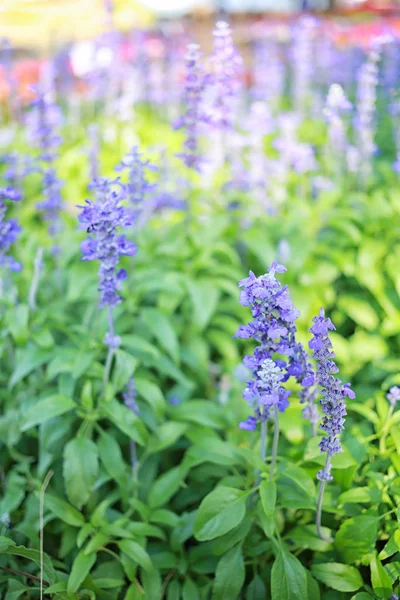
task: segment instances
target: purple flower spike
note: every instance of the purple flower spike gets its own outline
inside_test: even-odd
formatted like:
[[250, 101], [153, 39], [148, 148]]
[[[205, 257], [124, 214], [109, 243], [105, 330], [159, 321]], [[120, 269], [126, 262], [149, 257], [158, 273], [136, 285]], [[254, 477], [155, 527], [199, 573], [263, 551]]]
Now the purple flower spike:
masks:
[[[286, 268], [275, 261], [271, 265], [268, 273], [257, 278], [251, 270], [249, 276], [238, 283], [241, 288], [240, 303], [251, 308], [253, 319], [249, 324], [240, 326], [235, 336], [246, 339], [252, 338], [261, 344], [255, 348], [253, 355], [244, 357], [243, 362], [244, 366], [252, 371], [253, 377], [248, 382], [242, 396], [255, 412], [255, 416], [240, 424], [241, 429], [250, 429], [258, 423], [268, 419], [271, 407], [276, 406], [278, 411], [284, 412], [289, 403], [288, 398], [290, 394], [281, 384], [291, 376], [300, 381], [304, 379], [311, 367], [305, 363], [300, 344], [296, 342], [296, 332], [295, 321], [300, 314], [294, 307], [287, 288], [276, 279], [275, 274], [285, 272]], [[288, 362], [274, 357], [276, 354], [287, 355]]]
[[392, 386], [386, 396], [389, 402], [392, 407], [395, 407], [398, 401], [399, 403], [400, 399], [400, 388], [397, 386]]
[[214, 40], [214, 50], [211, 59], [214, 67], [212, 81], [214, 85], [215, 97], [212, 109], [211, 121], [216, 126], [223, 129], [232, 129], [234, 117], [233, 112], [233, 102], [239, 91], [241, 86], [241, 77], [243, 65], [242, 59], [235, 47], [232, 38], [232, 32], [227, 22], [218, 21], [213, 32]]
[[86, 228], [87, 232], [95, 235], [87, 238], [81, 245], [83, 255], [82, 260], [96, 260], [100, 261], [99, 274], [100, 307], [114, 307], [122, 301], [117, 291], [120, 287], [120, 282], [126, 278], [126, 271], [116, 269], [121, 255], [133, 256], [137, 250], [136, 246], [124, 236], [117, 233], [119, 227], [124, 228], [130, 226], [133, 222], [133, 214], [120, 204], [125, 197], [125, 189], [120, 185], [116, 191], [115, 186], [116, 182], [105, 179], [99, 179], [92, 183], [91, 188], [96, 190], [96, 202], [86, 200], [86, 206], [78, 206], [81, 210], [79, 217], [81, 227]]
[[16, 240], [21, 230], [20, 227], [15, 219], [5, 220], [6, 210], [5, 200], [15, 201], [19, 201], [21, 197], [20, 193], [9, 185], [5, 188], [0, 188], [0, 268], [8, 268], [13, 271], [20, 271], [22, 267], [20, 263], [7, 254], [11, 246]]
[[[321, 309], [319, 315], [313, 318], [313, 324], [310, 331], [314, 336], [308, 344], [313, 351], [313, 358], [318, 361], [317, 382], [321, 389], [322, 396], [320, 403], [324, 416], [320, 428], [328, 435], [321, 439], [319, 446], [322, 452], [326, 452], [330, 457], [342, 450], [339, 437], [344, 427], [346, 411], [345, 396], [354, 399], [355, 395], [349, 383], [344, 384], [338, 379], [333, 376], [339, 371], [333, 359], [335, 355], [328, 333], [335, 328], [331, 320], [325, 317], [325, 311]], [[321, 481], [330, 481], [332, 477], [329, 468], [325, 468], [317, 473], [317, 478]], [[330, 463], [326, 462], [328, 467]]]
[[116, 172], [128, 171], [129, 177], [129, 182], [125, 187], [128, 198], [132, 205], [135, 218], [144, 210], [144, 206], [147, 194], [155, 189], [155, 184], [150, 184], [146, 178], [146, 170], [155, 171], [158, 169], [148, 161], [143, 159], [138, 147], [134, 146], [115, 169]]
[[185, 165], [197, 171], [201, 171], [201, 165], [203, 161], [199, 153], [199, 144], [200, 130], [202, 123], [207, 122], [207, 118], [203, 108], [203, 97], [206, 85], [206, 79], [201, 62], [202, 55], [197, 44], [189, 44], [187, 48], [186, 61], [186, 76], [183, 95], [184, 113], [180, 119], [175, 124], [176, 129], [185, 128], [186, 138], [184, 144], [184, 151], [178, 155], [183, 161]]

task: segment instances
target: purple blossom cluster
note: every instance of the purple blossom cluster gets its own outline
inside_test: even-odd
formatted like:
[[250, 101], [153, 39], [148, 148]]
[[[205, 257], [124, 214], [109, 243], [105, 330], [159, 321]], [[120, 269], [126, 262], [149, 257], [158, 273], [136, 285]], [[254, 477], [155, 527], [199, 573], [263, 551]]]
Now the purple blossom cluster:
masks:
[[123, 235], [118, 234], [118, 228], [124, 228], [133, 224], [133, 216], [131, 211], [122, 206], [121, 202], [126, 196], [125, 188], [117, 182], [102, 178], [93, 182], [91, 187], [96, 191], [96, 198], [94, 202], [86, 200], [86, 206], [78, 206], [81, 210], [79, 217], [81, 227], [86, 228], [90, 235], [81, 245], [83, 255], [82, 260], [96, 260], [100, 261], [99, 276], [100, 307], [114, 307], [122, 301], [118, 291], [121, 286], [121, 282], [128, 277], [125, 269], [116, 270], [121, 256], [126, 255], [132, 256], [136, 253], [137, 247]]
[[183, 152], [178, 155], [183, 161], [186, 166], [195, 170], [200, 171], [203, 160], [200, 154], [199, 147], [199, 136], [201, 126], [208, 120], [203, 107], [203, 98], [207, 79], [201, 64], [201, 59], [202, 55], [197, 44], [189, 44], [187, 48], [186, 61], [186, 74], [182, 99], [184, 107], [184, 114], [176, 121], [174, 125], [176, 129], [184, 128], [186, 136]]
[[243, 62], [241, 57], [234, 45], [232, 37], [232, 31], [228, 24], [223, 21], [218, 21], [213, 32], [214, 40], [214, 48], [211, 60], [213, 67], [213, 74], [211, 78], [214, 89], [214, 100], [212, 105], [210, 118], [212, 123], [222, 129], [229, 129], [232, 127], [234, 118], [233, 111], [233, 100], [237, 95], [241, 85], [241, 77]]
[[397, 386], [392, 386], [388, 392], [386, 397], [393, 409], [400, 400], [400, 388]]
[[28, 136], [33, 144], [39, 148], [41, 152], [38, 158], [39, 162], [39, 169], [42, 174], [42, 180], [44, 200], [37, 204], [37, 208], [43, 212], [45, 220], [47, 221], [50, 235], [54, 236], [61, 230], [60, 214], [63, 207], [63, 203], [61, 194], [62, 184], [53, 166], [57, 153], [57, 149], [63, 141], [59, 131], [63, 121], [63, 116], [59, 107], [52, 99], [52, 93], [39, 88], [35, 88], [36, 98], [33, 102], [27, 121]]
[[[313, 357], [318, 363], [316, 382], [321, 388], [322, 397], [320, 403], [324, 416], [320, 427], [327, 435], [322, 438], [319, 444], [321, 452], [326, 452], [330, 457], [342, 450], [339, 436], [344, 428], [346, 411], [345, 398], [355, 399], [355, 394], [348, 383], [344, 384], [334, 376], [339, 370], [334, 361], [335, 354], [329, 336], [329, 331], [335, 329], [331, 319], [325, 317], [324, 309], [321, 309], [319, 315], [313, 318], [313, 324], [309, 331], [314, 335], [308, 345], [313, 351]], [[325, 468], [319, 471], [317, 476], [320, 481], [328, 481], [332, 479], [330, 462], [327, 461]]]
[[[246, 339], [251, 338], [259, 342], [252, 355], [244, 357], [243, 364], [253, 373], [253, 378], [247, 382], [243, 397], [255, 411], [255, 415], [239, 425], [244, 429], [255, 429], [258, 422], [269, 417], [267, 408], [275, 404], [282, 413], [287, 408], [290, 393], [280, 385], [293, 375], [299, 382], [306, 378], [309, 364], [305, 362], [301, 344], [297, 343], [295, 322], [299, 315], [292, 302], [287, 286], [283, 286], [275, 277], [275, 273], [282, 273], [287, 269], [274, 261], [267, 274], [257, 278], [251, 271], [249, 277], [238, 282], [241, 288], [240, 301], [242, 305], [251, 308], [253, 320], [244, 326], [240, 326], [235, 336]], [[287, 362], [280, 358], [273, 358], [277, 354], [288, 357]]]
[[125, 187], [127, 196], [133, 208], [135, 217], [143, 210], [146, 194], [154, 190], [156, 186], [150, 183], [146, 178], [146, 170], [152, 171], [156, 171], [157, 167], [153, 165], [147, 160], [143, 160], [142, 155], [139, 151], [138, 147], [134, 146], [129, 153], [125, 155], [121, 162], [114, 170], [118, 172], [128, 171], [129, 180]]
[[12, 244], [14, 244], [21, 230], [16, 219], [6, 219], [6, 200], [13, 201], [19, 201], [21, 198], [21, 193], [14, 188], [9, 186], [4, 188], [0, 188], [0, 268], [7, 268], [13, 271], [20, 271], [22, 267], [20, 263], [13, 257], [7, 254]]

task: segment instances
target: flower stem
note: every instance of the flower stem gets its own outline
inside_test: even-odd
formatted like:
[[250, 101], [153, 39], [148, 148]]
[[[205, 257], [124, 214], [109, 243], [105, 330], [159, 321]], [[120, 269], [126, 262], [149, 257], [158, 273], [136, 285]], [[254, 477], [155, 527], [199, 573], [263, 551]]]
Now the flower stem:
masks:
[[[316, 522], [316, 526], [317, 532], [320, 538], [324, 540], [328, 540], [323, 534], [321, 528], [321, 523], [322, 509], [323, 497], [326, 484], [326, 480], [321, 480], [320, 482], [319, 493], [317, 503]], [[328, 453], [327, 456], [324, 468], [324, 473], [329, 472], [330, 462], [330, 456]]]
[[267, 443], [267, 421], [263, 420], [261, 423], [260, 447], [260, 457], [261, 461], [265, 462]]
[[[103, 394], [105, 393], [109, 380], [111, 370], [112, 360], [115, 352], [115, 348], [112, 344], [108, 346], [108, 351], [106, 360], [105, 367], [103, 382]], [[112, 307], [109, 306], [108, 309], [109, 331], [111, 339], [111, 341], [114, 337], [114, 323]]]
[[36, 299], [40, 276], [43, 264], [43, 255], [44, 251], [43, 248], [38, 248], [34, 261], [34, 271], [29, 292], [29, 296], [28, 301], [30, 310], [36, 310]]
[[274, 475], [277, 456], [279, 436], [279, 415], [278, 411], [277, 406], [274, 406], [274, 432], [272, 450], [271, 456], [270, 473], [270, 479], [272, 479]]

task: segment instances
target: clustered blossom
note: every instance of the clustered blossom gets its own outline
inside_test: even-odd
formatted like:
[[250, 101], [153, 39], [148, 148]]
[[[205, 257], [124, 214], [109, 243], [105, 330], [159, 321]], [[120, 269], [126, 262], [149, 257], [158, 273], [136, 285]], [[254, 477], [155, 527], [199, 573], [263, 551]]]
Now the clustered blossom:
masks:
[[13, 271], [20, 271], [22, 267], [20, 263], [7, 254], [11, 246], [16, 240], [21, 229], [18, 223], [15, 219], [6, 219], [6, 207], [5, 200], [14, 201], [19, 201], [21, 198], [21, 194], [15, 189], [10, 186], [4, 188], [0, 188], [0, 268], [8, 268]]
[[398, 401], [399, 403], [400, 399], [400, 389], [398, 386], [395, 386], [391, 387], [386, 397], [392, 407], [395, 407]]
[[134, 378], [131, 376], [125, 390], [122, 395], [123, 396], [124, 404], [133, 414], [138, 415], [140, 411], [136, 400], [137, 394]]
[[351, 104], [347, 99], [342, 87], [338, 84], [332, 84], [329, 89], [324, 110], [324, 115], [328, 123], [329, 152], [334, 156], [336, 162], [342, 160], [346, 150], [347, 143], [347, 139], [345, 123], [342, 116], [347, 113], [351, 108]]
[[50, 234], [54, 236], [61, 230], [60, 213], [63, 207], [61, 192], [62, 185], [55, 171], [53, 164], [57, 154], [57, 148], [63, 143], [59, 132], [63, 119], [59, 106], [52, 101], [51, 93], [35, 88], [37, 98], [33, 101], [31, 111], [28, 116], [27, 125], [28, 135], [32, 143], [40, 149], [41, 153], [38, 158], [40, 165], [39, 169], [42, 173], [43, 179], [43, 190], [44, 200], [37, 204], [37, 208], [43, 211], [45, 219], [48, 223]]
[[213, 124], [223, 129], [230, 129], [233, 124], [233, 108], [232, 104], [234, 99], [237, 95], [241, 84], [240, 80], [243, 61], [233, 43], [231, 27], [225, 22], [219, 20], [213, 33], [214, 39], [214, 48], [211, 60], [213, 67], [213, 73], [212, 82], [214, 86], [215, 96], [212, 111], [211, 119]]
[[139, 151], [138, 147], [134, 146], [128, 154], [124, 157], [119, 165], [114, 170], [118, 172], [128, 171], [129, 180], [125, 187], [128, 199], [133, 207], [135, 217], [143, 211], [146, 194], [154, 190], [156, 184], [150, 184], [146, 178], [146, 170], [152, 171], [156, 171], [158, 168], [151, 164], [150, 161], [142, 159], [142, 155]]
[[[279, 384], [285, 382], [291, 375], [301, 380], [306, 376], [303, 353], [299, 353], [299, 346], [296, 340], [296, 332], [295, 321], [300, 314], [294, 307], [287, 288], [276, 279], [275, 273], [282, 273], [287, 269], [275, 261], [269, 269], [268, 273], [258, 278], [250, 271], [249, 277], [239, 282], [241, 288], [240, 301], [243, 306], [249, 306], [252, 312], [253, 320], [247, 325], [239, 327], [235, 337], [254, 339], [261, 344], [255, 348], [253, 355], [245, 356], [243, 362], [246, 367], [252, 371], [253, 378], [247, 382], [247, 386], [243, 394], [244, 399], [255, 409], [255, 415], [239, 425], [244, 429], [255, 429], [258, 422], [268, 417], [268, 408], [273, 405], [277, 406], [280, 411], [284, 411], [288, 404], [287, 399], [290, 394]], [[275, 354], [288, 356], [288, 363], [281, 359], [272, 359]]]
[[378, 63], [380, 56], [379, 46], [372, 49], [366, 61], [362, 66], [360, 70], [357, 91], [357, 109], [356, 124], [358, 143], [358, 148], [361, 159], [361, 168], [365, 176], [371, 173], [371, 161], [376, 149], [375, 140], [375, 117], [377, 93], [378, 76], [379, 72], [378, 67]]
[[200, 61], [202, 55], [197, 44], [189, 44], [187, 48], [186, 61], [186, 76], [184, 85], [183, 100], [185, 111], [181, 117], [175, 124], [176, 129], [185, 128], [186, 138], [184, 142], [184, 151], [178, 155], [183, 161], [185, 165], [198, 171], [201, 169], [202, 159], [199, 152], [199, 138], [201, 125], [208, 121], [203, 108], [203, 97], [206, 84], [206, 77]]
[[[308, 345], [313, 351], [313, 357], [318, 363], [316, 382], [321, 388], [322, 397], [320, 403], [324, 416], [320, 427], [327, 435], [322, 438], [319, 444], [321, 452], [327, 452], [330, 457], [343, 450], [339, 438], [344, 426], [346, 412], [345, 397], [354, 399], [355, 395], [349, 383], [344, 384], [334, 376], [339, 370], [334, 361], [335, 354], [329, 336], [329, 330], [334, 330], [335, 328], [331, 320], [325, 317], [324, 309], [321, 309], [319, 315], [313, 318], [313, 324], [309, 331], [314, 335]], [[328, 481], [332, 480], [330, 461], [326, 467], [318, 472], [317, 477], [320, 481]]]
[[117, 305], [122, 301], [118, 291], [121, 286], [121, 282], [127, 278], [127, 272], [123, 269], [116, 270], [121, 255], [133, 256], [137, 249], [133, 243], [127, 240], [125, 236], [117, 233], [118, 229], [130, 226], [133, 222], [133, 214], [120, 204], [125, 197], [125, 191], [123, 186], [114, 187], [117, 182], [106, 179], [100, 179], [94, 181], [91, 187], [96, 190], [96, 202], [86, 200], [86, 206], [78, 206], [81, 210], [79, 217], [80, 224], [91, 235], [82, 243], [83, 260], [96, 260], [100, 261], [99, 275], [100, 307], [107, 306], [111, 308]]

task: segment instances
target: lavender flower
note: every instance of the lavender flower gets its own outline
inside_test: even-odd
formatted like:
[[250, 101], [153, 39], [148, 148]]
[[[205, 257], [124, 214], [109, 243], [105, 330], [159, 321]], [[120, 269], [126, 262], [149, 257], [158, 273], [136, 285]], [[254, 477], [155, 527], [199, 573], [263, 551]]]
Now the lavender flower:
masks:
[[150, 184], [146, 178], [146, 170], [155, 171], [158, 169], [147, 160], [143, 160], [140, 152], [137, 146], [133, 146], [130, 152], [124, 157], [119, 165], [114, 170], [118, 172], [128, 171], [129, 175], [129, 180], [125, 187], [128, 198], [133, 208], [133, 213], [135, 218], [144, 211], [146, 194], [154, 190], [156, 184]]
[[201, 171], [201, 165], [203, 161], [199, 153], [199, 137], [201, 124], [207, 121], [206, 115], [203, 109], [203, 96], [206, 85], [206, 78], [200, 60], [202, 55], [197, 44], [190, 44], [187, 46], [186, 63], [186, 74], [183, 97], [182, 99], [185, 109], [184, 115], [173, 125], [177, 129], [184, 128], [186, 133], [186, 138], [184, 144], [184, 151], [178, 155], [183, 161], [185, 165], [198, 171]]
[[211, 59], [213, 66], [213, 75], [212, 79], [215, 94], [212, 109], [211, 120], [213, 124], [222, 129], [231, 129], [233, 124], [233, 102], [239, 91], [241, 84], [240, 80], [242, 67], [242, 60], [233, 43], [231, 30], [227, 22], [218, 21], [213, 32], [214, 40], [214, 49]]
[[400, 388], [397, 386], [392, 386], [386, 396], [387, 399], [393, 409], [400, 400]]
[[346, 127], [342, 116], [351, 109], [351, 103], [348, 101], [342, 88], [339, 84], [332, 84], [329, 89], [324, 111], [324, 115], [328, 123], [328, 132], [329, 154], [333, 156], [334, 161], [336, 165], [336, 170], [340, 175], [343, 165], [343, 159], [345, 154], [347, 143]]
[[123, 394], [124, 403], [127, 408], [135, 415], [139, 415], [139, 408], [137, 402], [136, 403], [137, 392], [134, 379], [133, 377], [130, 377], [126, 389]]
[[372, 173], [372, 158], [376, 150], [375, 141], [375, 117], [378, 77], [378, 63], [380, 55], [378, 46], [371, 50], [366, 61], [362, 66], [359, 75], [357, 93], [357, 107], [356, 124], [358, 144], [358, 148], [361, 159], [361, 174], [364, 178]]
[[13, 271], [20, 271], [22, 267], [21, 264], [12, 257], [7, 254], [11, 246], [16, 240], [21, 229], [16, 220], [12, 219], [6, 220], [6, 207], [5, 200], [15, 201], [19, 201], [21, 197], [20, 193], [15, 189], [10, 186], [4, 188], [0, 188], [0, 268], [8, 268]]
[[[239, 327], [236, 337], [252, 338], [261, 343], [255, 349], [253, 355], [244, 357], [243, 364], [252, 371], [253, 377], [247, 383], [243, 396], [255, 413], [239, 424], [240, 428], [248, 430], [255, 430], [258, 423], [261, 423], [261, 434], [260, 455], [264, 460], [266, 445], [266, 424], [272, 407], [275, 422], [270, 474], [271, 478], [274, 472], [279, 434], [279, 412], [284, 412], [288, 405], [288, 398], [291, 392], [286, 390], [281, 384], [292, 375], [297, 376], [297, 362], [294, 351], [296, 328], [294, 322], [300, 314], [294, 307], [286, 286], [282, 286], [276, 278], [274, 273], [282, 273], [287, 269], [274, 261], [267, 274], [257, 278], [251, 271], [249, 277], [239, 282], [241, 288], [240, 301], [242, 305], [251, 307], [253, 319], [248, 325]], [[282, 359], [274, 359], [275, 354], [290, 356], [289, 365]]]
[[314, 335], [308, 345], [313, 351], [313, 358], [318, 361], [318, 368], [316, 378], [316, 382], [321, 389], [322, 398], [320, 402], [324, 416], [320, 427], [327, 435], [321, 438], [319, 445], [322, 452], [327, 452], [326, 462], [324, 468], [318, 472], [317, 477], [321, 483], [318, 500], [316, 524], [318, 533], [322, 538], [321, 527], [322, 500], [325, 484], [333, 479], [331, 472], [331, 457], [342, 450], [340, 439], [340, 434], [344, 428], [345, 417], [346, 413], [345, 398], [355, 399], [355, 394], [348, 383], [344, 384], [333, 376], [338, 372], [338, 368], [333, 360], [335, 356], [329, 336], [329, 330], [334, 330], [335, 328], [331, 320], [325, 317], [324, 309], [321, 309], [319, 315], [313, 318], [313, 324], [309, 331]]
[[122, 281], [128, 276], [124, 269], [116, 270], [121, 255], [133, 256], [136, 252], [136, 246], [124, 236], [117, 233], [119, 227], [125, 228], [133, 224], [133, 215], [119, 203], [125, 198], [125, 191], [122, 185], [117, 191], [113, 185], [118, 182], [105, 179], [94, 180], [91, 187], [96, 190], [96, 202], [86, 200], [86, 206], [78, 206], [81, 210], [79, 220], [82, 226], [87, 229], [88, 233], [93, 233], [95, 237], [89, 236], [82, 244], [83, 260], [96, 260], [100, 261], [99, 275], [100, 307], [107, 306], [111, 308], [121, 303], [121, 298], [118, 293]]
[[45, 219], [48, 223], [50, 235], [54, 236], [60, 232], [61, 226], [60, 215], [63, 205], [61, 194], [62, 185], [56, 174], [53, 164], [57, 154], [57, 149], [62, 142], [59, 130], [63, 120], [60, 108], [52, 100], [52, 94], [39, 88], [34, 88], [36, 92], [36, 98], [32, 104], [32, 109], [28, 116], [27, 124], [28, 136], [32, 143], [40, 149], [41, 153], [38, 158], [40, 162], [40, 170], [43, 175], [43, 190], [44, 200], [37, 204], [37, 208], [43, 211]]

